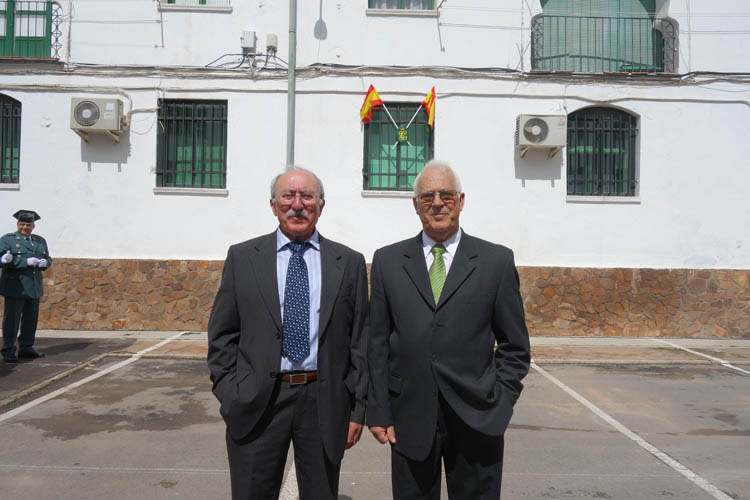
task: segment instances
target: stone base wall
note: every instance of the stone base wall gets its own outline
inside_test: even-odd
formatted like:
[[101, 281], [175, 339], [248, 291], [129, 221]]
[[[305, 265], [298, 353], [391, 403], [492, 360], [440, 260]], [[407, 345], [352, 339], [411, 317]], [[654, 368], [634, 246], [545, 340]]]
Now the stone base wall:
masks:
[[523, 297], [530, 334], [543, 336], [615, 336], [636, 337], [645, 336], [723, 338], [750, 338], [750, 270], [643, 269], [549, 268], [519, 268]]
[[223, 261], [184, 261], [68, 259], [54, 259], [52, 267], [44, 273], [44, 295], [41, 300], [38, 329], [127, 330], [205, 330], [220, 279], [223, 265]]
[[[528, 327], [531, 334], [539, 336], [652, 336], [718, 338], [750, 338], [750, 270], [632, 269], [521, 267], [519, 271]], [[45, 293], [40, 306], [39, 328], [97, 330], [205, 330], [221, 276], [223, 261], [183, 261], [67, 259], [59, 258], [45, 275]]]

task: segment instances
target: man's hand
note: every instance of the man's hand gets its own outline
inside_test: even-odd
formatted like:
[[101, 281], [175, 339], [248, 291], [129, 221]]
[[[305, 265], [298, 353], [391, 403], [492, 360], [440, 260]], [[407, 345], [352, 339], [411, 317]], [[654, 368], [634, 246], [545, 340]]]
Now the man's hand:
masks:
[[27, 266], [32, 267], [34, 267], [38, 265], [39, 261], [39, 259], [35, 257], [31, 257], [27, 259]]
[[48, 266], [48, 262], [46, 259], [42, 258], [43, 259], [39, 259], [37, 265], [38, 267], [43, 269], [47, 267]]
[[363, 425], [358, 423], [353, 422], [349, 422], [348, 434], [347, 436], [346, 449], [349, 449], [355, 445], [360, 439], [363, 427]]
[[393, 425], [390, 425], [385, 427], [381, 426], [370, 426], [369, 428], [371, 432], [375, 438], [379, 443], [384, 444], [389, 441], [392, 445], [396, 443], [395, 429]]
[[2, 264], [6, 264], [12, 261], [13, 258], [11, 253], [8, 249], [8, 251], [0, 257], [0, 262], [2, 262]]

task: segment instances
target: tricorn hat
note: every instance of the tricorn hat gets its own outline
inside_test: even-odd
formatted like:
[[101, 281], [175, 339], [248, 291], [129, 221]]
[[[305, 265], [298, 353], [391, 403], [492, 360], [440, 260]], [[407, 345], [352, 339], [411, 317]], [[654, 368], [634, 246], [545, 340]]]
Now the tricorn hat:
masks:
[[20, 222], [30, 222], [32, 223], [41, 218], [35, 211], [31, 210], [20, 210], [12, 215]]

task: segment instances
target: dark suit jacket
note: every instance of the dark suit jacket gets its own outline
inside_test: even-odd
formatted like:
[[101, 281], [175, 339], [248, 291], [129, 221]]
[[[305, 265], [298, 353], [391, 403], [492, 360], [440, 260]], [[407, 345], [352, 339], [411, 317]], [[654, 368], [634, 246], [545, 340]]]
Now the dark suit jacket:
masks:
[[480, 433], [495, 436], [503, 434], [511, 418], [513, 406], [522, 390], [521, 380], [527, 374], [530, 362], [530, 349], [519, 285], [519, 280], [511, 250], [463, 233], [437, 307], [431, 290], [420, 234], [416, 237], [379, 249], [374, 255], [371, 271], [370, 336], [368, 351], [370, 382], [367, 424], [380, 426], [395, 425], [396, 451], [414, 460], [424, 460], [432, 447], [436, 431], [439, 393], [464, 422]]
[[[240, 439], [250, 433], [269, 403], [281, 358], [281, 320], [276, 267], [276, 232], [230, 246], [224, 266], [221, 284], [214, 303], [208, 326], [209, 349], [207, 359], [215, 395], [221, 404], [220, 410], [232, 438]], [[322, 438], [329, 460], [339, 462], [344, 453], [349, 421], [364, 423], [367, 385], [366, 352], [367, 280], [364, 258], [361, 254], [320, 236], [322, 280], [318, 354], [318, 411]]]
[[[43, 237], [33, 234], [31, 236], [33, 245], [25, 240], [20, 232], [5, 234], [0, 240], [0, 255], [4, 254], [9, 250], [12, 254], [14, 260], [2, 266], [3, 270], [0, 279], [0, 295], [7, 297], [29, 299], [39, 299], [43, 294], [43, 272], [51, 267], [52, 261], [46, 241]], [[26, 260], [31, 257], [48, 260], [48, 266], [44, 269], [28, 266]]]

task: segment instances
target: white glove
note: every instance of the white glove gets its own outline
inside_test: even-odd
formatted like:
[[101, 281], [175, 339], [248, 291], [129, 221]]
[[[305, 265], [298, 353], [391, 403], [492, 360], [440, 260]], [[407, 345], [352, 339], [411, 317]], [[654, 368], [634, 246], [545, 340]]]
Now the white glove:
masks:
[[39, 259], [35, 257], [31, 257], [27, 259], [27, 266], [32, 267], [37, 266], [39, 262]]
[[48, 261], [45, 259], [43, 258], [38, 260], [37, 266], [42, 269], [47, 267], [48, 265]]
[[8, 249], [8, 251], [0, 257], [0, 262], [2, 262], [2, 264], [6, 264], [12, 261], [13, 258], [11, 253]]

